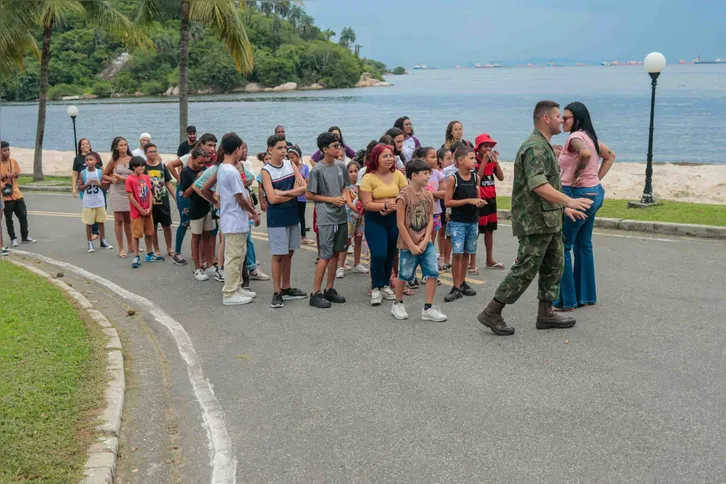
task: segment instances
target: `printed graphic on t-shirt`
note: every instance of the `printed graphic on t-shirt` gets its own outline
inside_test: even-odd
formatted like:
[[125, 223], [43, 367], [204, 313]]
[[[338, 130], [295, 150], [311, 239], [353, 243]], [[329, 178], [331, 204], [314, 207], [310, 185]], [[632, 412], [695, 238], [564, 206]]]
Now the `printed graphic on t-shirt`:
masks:
[[166, 187], [163, 166], [160, 165], [158, 169], [149, 167], [145, 173], [150, 177], [152, 185], [153, 201], [154, 205], [162, 205], [167, 194], [167, 189]]
[[407, 219], [407, 226], [411, 232], [422, 232], [427, 228], [428, 222], [428, 210], [427, 210], [429, 203], [427, 199], [420, 199], [415, 202], [412, 205], [406, 213]]

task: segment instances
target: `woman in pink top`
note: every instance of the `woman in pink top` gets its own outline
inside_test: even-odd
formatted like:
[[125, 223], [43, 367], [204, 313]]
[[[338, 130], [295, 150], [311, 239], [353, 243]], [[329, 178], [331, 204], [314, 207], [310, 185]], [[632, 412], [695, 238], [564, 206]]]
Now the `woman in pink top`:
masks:
[[[600, 182], [610, 169], [615, 159], [615, 154], [604, 144], [598, 140], [587, 108], [581, 102], [573, 102], [566, 106], [562, 115], [563, 131], [571, 133], [563, 147], [556, 150], [561, 171], [562, 190], [566, 195], [576, 198], [586, 197], [592, 199], [593, 203], [586, 213], [588, 218], [572, 222], [568, 217], [564, 217], [563, 232], [565, 243], [565, 265], [561, 283], [560, 297], [553, 304], [556, 309], [568, 311], [584, 305], [594, 305], [597, 301], [592, 237], [595, 215], [604, 202], [604, 191]], [[574, 268], [572, 260], [574, 254]]]

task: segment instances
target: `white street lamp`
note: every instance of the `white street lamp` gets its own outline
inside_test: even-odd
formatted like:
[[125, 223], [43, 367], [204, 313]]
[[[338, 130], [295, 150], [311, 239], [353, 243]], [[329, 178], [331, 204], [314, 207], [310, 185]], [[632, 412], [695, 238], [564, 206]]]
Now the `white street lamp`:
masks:
[[74, 148], [77, 156], [78, 152], [78, 147], [76, 131], [76, 118], [79, 113], [78, 107], [72, 105], [67, 108], [67, 112], [68, 116], [72, 119], [74, 135]]

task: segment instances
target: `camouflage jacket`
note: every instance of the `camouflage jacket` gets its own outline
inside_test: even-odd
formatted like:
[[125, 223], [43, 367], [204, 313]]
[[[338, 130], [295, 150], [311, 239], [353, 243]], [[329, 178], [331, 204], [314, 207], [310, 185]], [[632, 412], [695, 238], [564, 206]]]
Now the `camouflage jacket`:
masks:
[[512, 226], [514, 236], [554, 233], [561, 231], [563, 214], [563, 207], [545, 200], [532, 190], [548, 182], [557, 190], [561, 190], [560, 170], [557, 159], [551, 145], [536, 128], [520, 147], [515, 159], [512, 198]]

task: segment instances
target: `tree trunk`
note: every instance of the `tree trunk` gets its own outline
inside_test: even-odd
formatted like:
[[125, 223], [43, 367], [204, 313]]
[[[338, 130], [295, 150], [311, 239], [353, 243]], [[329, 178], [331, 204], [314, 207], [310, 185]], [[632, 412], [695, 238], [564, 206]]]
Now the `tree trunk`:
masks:
[[179, 113], [180, 135], [180, 140], [186, 139], [186, 128], [188, 124], [188, 99], [189, 95], [188, 76], [189, 48], [189, 38], [190, 22], [189, 18], [190, 6], [190, 0], [182, 0], [181, 7], [180, 47], [179, 70]]
[[38, 114], [35, 145], [33, 167], [33, 181], [40, 181], [44, 179], [42, 161], [42, 154], [46, 117], [46, 112], [48, 89], [49, 80], [48, 78], [49, 62], [51, 53], [50, 49], [53, 25], [52, 23], [44, 26], [43, 33], [43, 42], [40, 69], [40, 78], [39, 95]]

